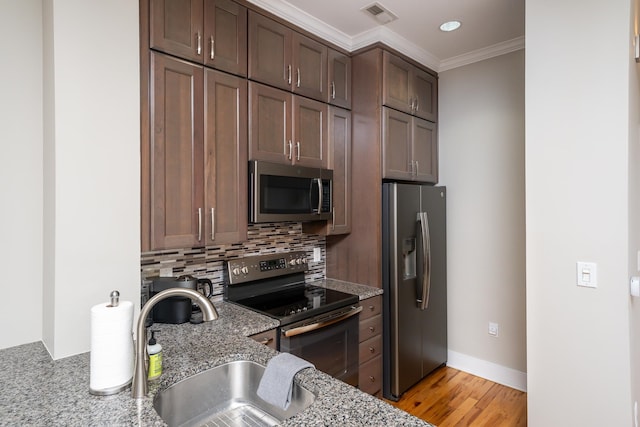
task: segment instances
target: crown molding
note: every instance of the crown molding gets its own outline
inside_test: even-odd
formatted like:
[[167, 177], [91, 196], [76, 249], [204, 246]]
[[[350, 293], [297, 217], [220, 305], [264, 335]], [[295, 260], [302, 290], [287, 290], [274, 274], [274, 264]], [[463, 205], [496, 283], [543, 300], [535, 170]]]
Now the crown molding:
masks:
[[438, 72], [441, 72], [466, 65], [495, 57], [526, 48], [525, 47], [525, 36], [520, 37], [503, 42], [467, 53], [449, 58], [441, 61]]
[[337, 29], [329, 25], [315, 17], [283, 0], [247, 0], [251, 3], [295, 25], [320, 37], [329, 42], [350, 52], [354, 49], [351, 48], [351, 37]]
[[392, 48], [425, 66], [437, 72], [441, 72], [519, 50], [525, 48], [525, 36], [520, 37], [467, 53], [443, 60], [385, 27], [381, 25], [352, 37], [333, 27], [284, 0], [247, 0], [251, 3], [303, 29], [312, 33], [341, 48], [351, 52], [379, 42]]

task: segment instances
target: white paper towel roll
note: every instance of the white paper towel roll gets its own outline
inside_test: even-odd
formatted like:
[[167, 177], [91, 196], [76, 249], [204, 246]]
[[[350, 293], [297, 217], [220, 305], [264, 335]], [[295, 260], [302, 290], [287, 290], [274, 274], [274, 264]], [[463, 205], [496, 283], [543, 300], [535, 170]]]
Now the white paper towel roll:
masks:
[[132, 325], [133, 319], [133, 304], [129, 301], [122, 301], [116, 306], [106, 303], [96, 305], [91, 308], [91, 340], [90, 363], [90, 393], [100, 395], [114, 394], [124, 389], [132, 381], [134, 360], [133, 353]]

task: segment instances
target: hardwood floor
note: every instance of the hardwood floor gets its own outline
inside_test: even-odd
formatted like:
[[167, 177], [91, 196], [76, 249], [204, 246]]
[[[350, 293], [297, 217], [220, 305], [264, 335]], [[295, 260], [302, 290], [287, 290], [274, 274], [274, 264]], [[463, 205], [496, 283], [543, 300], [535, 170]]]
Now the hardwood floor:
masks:
[[472, 375], [449, 367], [441, 367], [405, 393], [399, 401], [389, 403], [439, 427], [456, 426], [519, 427], [527, 425], [526, 410], [526, 393]]

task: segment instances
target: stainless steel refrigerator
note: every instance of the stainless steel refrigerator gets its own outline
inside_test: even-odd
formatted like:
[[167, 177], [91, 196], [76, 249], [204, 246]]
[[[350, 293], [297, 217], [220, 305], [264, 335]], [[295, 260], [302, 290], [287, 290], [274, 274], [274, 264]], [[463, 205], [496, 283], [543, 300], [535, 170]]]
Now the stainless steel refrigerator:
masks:
[[398, 400], [402, 394], [432, 371], [447, 361], [447, 310], [446, 269], [446, 188], [417, 184], [383, 183], [383, 317], [384, 321], [383, 394], [386, 399]]

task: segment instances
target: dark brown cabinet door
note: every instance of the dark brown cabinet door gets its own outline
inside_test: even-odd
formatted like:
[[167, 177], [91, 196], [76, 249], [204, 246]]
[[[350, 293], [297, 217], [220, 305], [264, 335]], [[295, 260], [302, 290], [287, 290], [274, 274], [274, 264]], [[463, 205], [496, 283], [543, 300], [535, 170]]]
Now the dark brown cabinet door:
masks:
[[329, 147], [330, 157], [329, 168], [333, 170], [333, 218], [328, 225], [330, 228], [330, 234], [345, 234], [351, 232], [351, 113], [343, 109], [331, 106], [329, 109]]
[[294, 93], [306, 96], [319, 100], [324, 100], [326, 97], [327, 47], [324, 45], [293, 31], [292, 64], [293, 75], [292, 88]]
[[203, 0], [150, 0], [150, 48], [173, 54], [183, 58], [202, 63], [204, 50], [203, 5]]
[[292, 32], [289, 28], [254, 12], [249, 11], [249, 78], [258, 81], [277, 87], [290, 90], [293, 79], [293, 72], [291, 60]]
[[247, 76], [247, 8], [230, 0], [204, 0], [204, 35], [203, 50], [204, 64], [224, 71], [243, 76]]
[[328, 75], [327, 96], [326, 101], [330, 104], [349, 109], [351, 108], [351, 58], [332, 49], [328, 49]]
[[292, 97], [290, 93], [257, 83], [249, 82], [249, 101], [250, 105], [249, 120], [249, 153], [250, 159], [263, 160], [280, 163], [293, 163], [294, 149], [292, 137]]
[[388, 178], [410, 180], [413, 178], [412, 156], [412, 117], [405, 113], [400, 112], [390, 108], [383, 107], [383, 139], [382, 144], [383, 178]]
[[206, 95], [204, 116], [205, 142], [204, 148], [205, 196], [205, 233], [204, 240], [207, 245], [238, 242], [246, 240], [247, 231], [247, 83], [244, 79], [212, 70], [205, 70]]
[[247, 76], [247, 9], [230, 0], [150, 0], [150, 47], [154, 49], [238, 75]]
[[196, 159], [201, 158], [203, 147], [202, 123], [203, 119], [203, 68], [159, 54], [153, 53], [151, 57], [151, 97], [152, 101], [151, 116], [151, 195], [151, 249], [160, 249], [172, 247], [190, 247], [201, 244], [203, 229], [203, 203], [204, 197], [203, 180], [203, 164]]
[[429, 73], [385, 51], [383, 55], [383, 105], [390, 107], [433, 122], [437, 122], [437, 78]]
[[415, 95], [414, 108], [414, 115], [433, 122], [437, 122], [437, 102], [438, 98], [437, 87], [437, 81], [436, 77], [422, 70], [415, 68], [413, 75], [413, 91]]
[[413, 97], [412, 90], [412, 65], [388, 52], [386, 50], [383, 54], [383, 105], [411, 114]]
[[327, 135], [328, 124], [327, 120], [328, 112], [328, 108], [326, 104], [317, 101], [294, 95], [293, 100], [294, 143], [293, 150], [293, 163], [303, 166], [312, 167], [327, 168], [328, 162]]
[[413, 142], [413, 162], [414, 180], [421, 182], [438, 183], [438, 152], [437, 125], [432, 122], [418, 118], [413, 118], [412, 138]]

